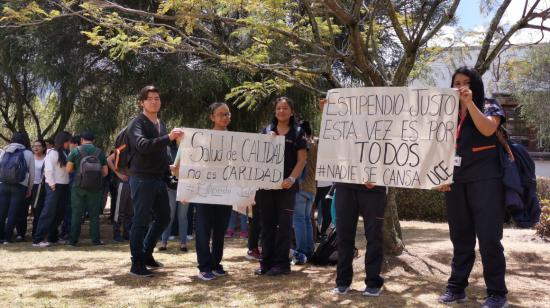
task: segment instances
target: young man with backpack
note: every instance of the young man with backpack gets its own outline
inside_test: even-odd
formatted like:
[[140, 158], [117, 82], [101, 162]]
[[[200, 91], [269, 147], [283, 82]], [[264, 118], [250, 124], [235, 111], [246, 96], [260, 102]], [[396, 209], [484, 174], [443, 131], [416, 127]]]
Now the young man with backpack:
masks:
[[79, 238], [81, 229], [82, 216], [87, 210], [90, 220], [90, 232], [93, 245], [104, 245], [100, 238], [100, 227], [99, 218], [101, 210], [101, 201], [103, 189], [103, 179], [108, 173], [106, 158], [103, 152], [93, 144], [94, 138], [94, 134], [87, 132], [81, 133], [81, 145], [73, 149], [67, 158], [68, 162], [66, 167], [68, 172], [75, 172], [75, 176], [71, 193], [71, 209], [72, 213], [69, 245], [76, 246]]
[[11, 241], [13, 230], [18, 220], [18, 215], [24, 206], [25, 198], [30, 197], [34, 178], [34, 158], [33, 153], [29, 150], [30, 146], [30, 142], [27, 133], [23, 132], [15, 132], [9, 144], [0, 155], [0, 244], [6, 244]]
[[159, 90], [153, 86], [147, 86], [141, 89], [138, 99], [142, 112], [129, 123], [127, 129], [129, 152], [129, 179], [134, 215], [130, 237], [130, 245], [132, 260], [131, 274], [142, 277], [152, 276], [152, 272], [146, 267], [157, 268], [164, 266], [153, 258], [153, 251], [163, 231], [170, 221], [170, 211], [168, 194], [166, 186], [166, 179], [170, 176], [169, 163], [166, 149], [170, 142], [183, 136], [183, 131], [175, 127], [168, 135], [165, 125], [158, 117], [161, 105], [160, 94]]

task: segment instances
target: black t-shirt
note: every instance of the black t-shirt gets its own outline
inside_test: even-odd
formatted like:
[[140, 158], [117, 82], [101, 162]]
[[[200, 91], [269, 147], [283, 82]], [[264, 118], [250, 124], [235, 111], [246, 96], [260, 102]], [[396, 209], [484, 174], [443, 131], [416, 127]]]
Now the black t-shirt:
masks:
[[[298, 151], [304, 149], [308, 149], [309, 145], [305, 134], [303, 129], [296, 124], [291, 127], [291, 128], [285, 136], [285, 142], [284, 165], [284, 177], [285, 179], [289, 177], [298, 161]], [[270, 125], [262, 130], [262, 134], [266, 134], [272, 131], [279, 135], [276, 126]], [[294, 186], [298, 187], [298, 183], [297, 180]]]
[[[500, 164], [498, 148], [499, 144], [495, 134], [488, 137], [482, 135], [476, 127], [468, 112], [466, 117], [460, 126], [459, 135], [457, 139], [457, 146], [456, 153], [461, 159], [460, 166], [455, 166], [453, 180], [457, 183], [464, 183], [495, 178], [502, 176], [502, 169]], [[501, 116], [501, 125], [505, 123], [505, 113], [500, 104], [495, 99], [487, 99], [483, 107], [483, 113], [487, 116]]]

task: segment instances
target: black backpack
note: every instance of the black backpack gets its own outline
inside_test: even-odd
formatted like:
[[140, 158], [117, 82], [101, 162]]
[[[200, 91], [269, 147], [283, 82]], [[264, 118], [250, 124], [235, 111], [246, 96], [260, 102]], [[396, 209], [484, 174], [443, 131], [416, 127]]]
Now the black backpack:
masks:
[[129, 167], [130, 154], [129, 156], [129, 142], [127, 132], [127, 126], [120, 131], [116, 137], [115, 142], [115, 160], [114, 165], [116, 171], [121, 171], [126, 174]]
[[75, 180], [75, 186], [86, 190], [95, 191], [99, 190], [102, 186], [102, 178], [103, 180], [102, 171], [102, 166], [98, 156], [102, 152], [98, 147], [93, 154], [87, 154], [84, 150], [82, 146], [77, 147], [81, 158], [78, 171]]
[[5, 151], [0, 162], [0, 182], [10, 184], [16, 184], [20, 183], [25, 180], [28, 172], [28, 167], [24, 155], [24, 149], [17, 149], [13, 152], [9, 152]]
[[337, 264], [338, 257], [337, 248], [336, 228], [332, 226], [327, 230], [327, 236], [322, 239], [311, 257], [310, 262], [315, 265], [325, 266], [326, 265], [333, 265]]

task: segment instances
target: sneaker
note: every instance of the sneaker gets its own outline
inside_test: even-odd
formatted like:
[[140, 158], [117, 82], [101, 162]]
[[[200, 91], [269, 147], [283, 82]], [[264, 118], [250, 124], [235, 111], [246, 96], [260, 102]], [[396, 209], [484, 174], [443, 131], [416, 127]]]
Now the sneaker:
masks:
[[0, 241], [0, 243], [4, 245], [8, 245], [10, 243], [7, 241]]
[[44, 241], [37, 243], [33, 243], [32, 246], [34, 247], [38, 247], [43, 248], [50, 247], [51, 245], [50, 243], [46, 241]]
[[216, 274], [215, 276], [212, 272], [201, 272], [198, 274], [198, 278], [204, 281], [208, 281], [212, 280], [216, 278]]
[[462, 303], [466, 301], [467, 299], [465, 293], [466, 292], [456, 293], [451, 292], [453, 291], [447, 290], [443, 295], [439, 297], [438, 302], [444, 304], [449, 304]]
[[100, 240], [99, 242], [93, 242], [92, 245], [97, 246], [101, 246], [105, 245], [104, 241]]
[[248, 249], [247, 255], [244, 257], [249, 260], [254, 260], [261, 261], [262, 259], [261, 253], [260, 253], [259, 249], [255, 248], [257, 249], [249, 250]]
[[180, 251], [185, 252], [185, 253], [188, 252], [188, 247], [187, 249], [186, 245], [181, 245], [180, 247]]
[[347, 286], [338, 286], [331, 290], [332, 293], [340, 295], [344, 295], [348, 293], [350, 290], [351, 289]]
[[295, 265], [302, 265], [306, 263], [307, 262], [307, 258], [306, 255], [297, 251], [295, 251], [293, 255], [293, 258], [292, 263]]
[[187, 239], [189, 240], [193, 240], [194, 238], [194, 236], [192, 235], [187, 235]]
[[278, 266], [274, 266], [268, 271], [266, 273], [267, 276], [277, 276], [290, 274], [290, 272], [291, 272], [289, 268], [282, 268]]
[[16, 237], [15, 241], [18, 242], [22, 242], [24, 241], [24, 237], [19, 235], [17, 236]]
[[245, 239], [248, 238], [248, 232], [246, 231], [241, 231], [239, 236], [241, 239]]
[[135, 276], [142, 277], [149, 277], [153, 276], [153, 272], [152, 272], [146, 268], [145, 264], [140, 262], [134, 262], [131, 267], [130, 274]]
[[59, 239], [58, 241], [54, 242], [50, 242], [50, 244], [61, 245], [66, 245], [68, 241], [67, 240]]
[[261, 275], [259, 276], [267, 274], [268, 271], [270, 271], [266, 268], [264, 267], [261, 267], [257, 268], [254, 272], [255, 275]]
[[381, 292], [381, 288], [372, 288], [366, 287], [362, 294], [365, 296], [373, 297], [377, 297], [379, 296]]
[[487, 297], [486, 297], [483, 305], [482, 308], [503, 308], [508, 307], [508, 303], [506, 297], [498, 295], [491, 295]]
[[212, 273], [213, 274], [218, 277], [226, 276], [227, 274], [227, 272], [225, 270], [221, 269], [216, 269], [218, 270], [213, 270]]
[[164, 266], [161, 262], [156, 261], [152, 255], [150, 255], [150, 256], [146, 258], [145, 264], [147, 267], [154, 268], [160, 268]]
[[168, 240], [172, 241], [175, 240], [176, 237], [172, 235], [170, 236], [169, 236]]
[[225, 234], [224, 237], [227, 238], [232, 238], [234, 234], [234, 232], [235, 231], [228, 229]]

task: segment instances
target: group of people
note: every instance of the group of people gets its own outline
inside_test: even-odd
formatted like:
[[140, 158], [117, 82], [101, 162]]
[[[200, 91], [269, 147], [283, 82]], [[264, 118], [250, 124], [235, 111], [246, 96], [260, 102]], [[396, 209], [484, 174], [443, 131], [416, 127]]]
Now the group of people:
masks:
[[[159, 250], [166, 250], [173, 222], [178, 221], [182, 251], [187, 251], [187, 213], [191, 205], [176, 201], [176, 189], [167, 179], [177, 177], [181, 154], [176, 144], [186, 137], [180, 127], [169, 131], [158, 116], [161, 106], [160, 91], [152, 85], [141, 89], [138, 99], [142, 112], [131, 121], [117, 139], [116, 149], [108, 158], [94, 146], [92, 133], [82, 133], [80, 146], [71, 147], [69, 134], [61, 133], [56, 136], [54, 147], [46, 152], [44, 142], [38, 140], [33, 146], [33, 153], [29, 152], [28, 136], [16, 133], [1, 156], [21, 155], [29, 168], [25, 178], [5, 182], [7, 172], [1, 171], [0, 198], [0, 239], [10, 241], [14, 227], [23, 227], [12, 206], [31, 196], [46, 195], [33, 201], [33, 245], [43, 247], [59, 241], [58, 229], [65, 216], [70, 193], [71, 212], [69, 245], [77, 245], [82, 220], [86, 211], [89, 215], [92, 244], [101, 245], [98, 220], [101, 209], [101, 192], [81, 184], [89, 182], [83, 174], [91, 169], [105, 177], [109, 167], [119, 180], [116, 211], [123, 212], [122, 224], [128, 231], [132, 263], [130, 273], [137, 276], [152, 276], [154, 269], [164, 266], [152, 256], [157, 243], [161, 239]], [[260, 260], [254, 275], [277, 276], [291, 273], [291, 265], [305, 263], [314, 252], [314, 231], [316, 223], [312, 223], [313, 208], [318, 206], [322, 221], [321, 234], [332, 223], [336, 229], [338, 257], [334, 293], [343, 295], [349, 292], [353, 277], [353, 264], [358, 217], [362, 216], [367, 244], [365, 258], [365, 296], [379, 296], [384, 284], [382, 275], [384, 214], [387, 201], [387, 188], [373, 183], [356, 184], [315, 182], [315, 167], [317, 146], [312, 137], [311, 127], [297, 123], [294, 105], [288, 97], [280, 97], [274, 101], [274, 114], [272, 122], [262, 129], [260, 133], [279, 135], [285, 137], [284, 180], [279, 190], [257, 190], [249, 227], [246, 218], [241, 220], [241, 230], [248, 238], [248, 258]], [[481, 76], [473, 69], [462, 67], [455, 72], [450, 86], [457, 89], [460, 101], [453, 185], [438, 187], [446, 195], [450, 236], [453, 247], [451, 274], [445, 291], [438, 301], [445, 304], [466, 302], [466, 289], [475, 258], [476, 237], [479, 243], [487, 294], [483, 307], [506, 307], [505, 260], [501, 243], [504, 217], [503, 192], [496, 131], [505, 121], [505, 114], [497, 101], [485, 99]], [[234, 226], [229, 226], [233, 211], [229, 205], [194, 204], [198, 277], [206, 282], [228, 274], [223, 265], [224, 236], [233, 235]], [[213, 130], [228, 130], [231, 119], [230, 107], [223, 102], [210, 105], [210, 118]], [[331, 216], [330, 201], [325, 198], [330, 187], [334, 188], [334, 214]], [[8, 159], [0, 158], [2, 167], [9, 166]], [[71, 189], [69, 185], [71, 172], [76, 173]], [[127, 156], [120, 160], [120, 151], [126, 151]]]

